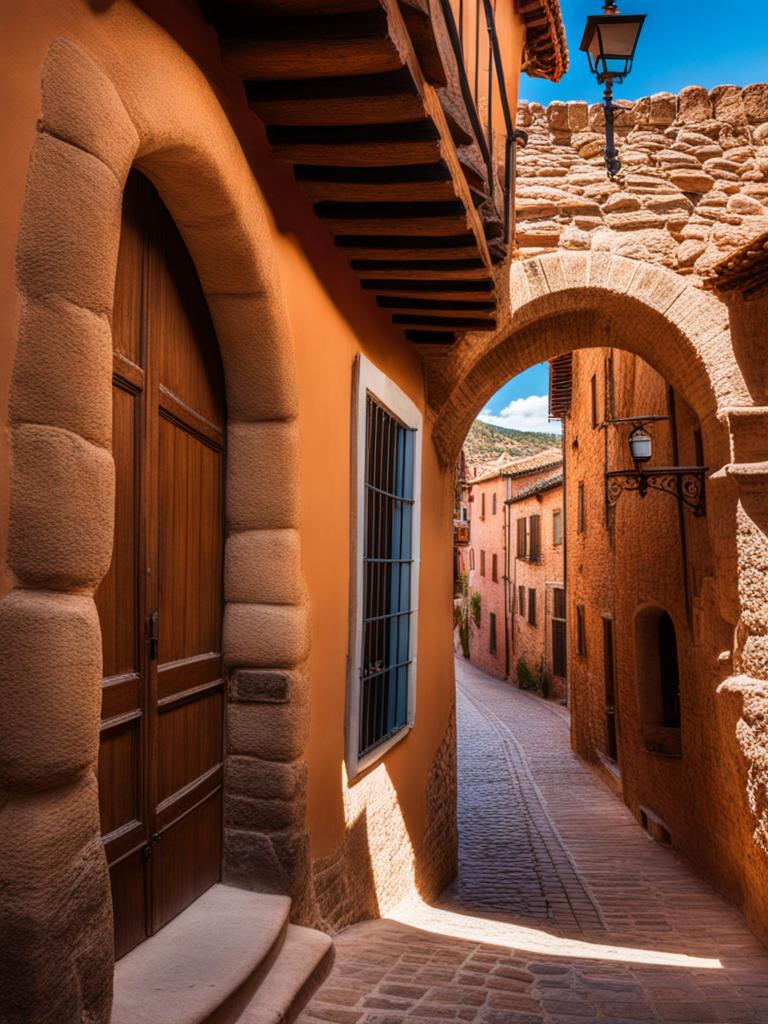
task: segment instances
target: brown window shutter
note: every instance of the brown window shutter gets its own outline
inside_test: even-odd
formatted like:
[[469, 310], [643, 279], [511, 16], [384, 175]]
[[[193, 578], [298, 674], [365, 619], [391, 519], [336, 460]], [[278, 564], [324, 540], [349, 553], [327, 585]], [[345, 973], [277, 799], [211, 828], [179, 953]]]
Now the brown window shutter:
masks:
[[517, 557], [523, 559], [526, 557], [526, 521], [523, 517], [517, 520]]
[[540, 559], [540, 515], [530, 516], [529, 522], [530, 524], [530, 545], [529, 558], [531, 562], [538, 562]]

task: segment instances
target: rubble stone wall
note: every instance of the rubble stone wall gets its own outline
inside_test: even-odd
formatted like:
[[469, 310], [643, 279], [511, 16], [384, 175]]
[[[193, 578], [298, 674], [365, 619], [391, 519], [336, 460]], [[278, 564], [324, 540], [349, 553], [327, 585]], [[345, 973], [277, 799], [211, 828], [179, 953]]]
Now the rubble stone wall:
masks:
[[723, 84], [710, 91], [698, 86], [685, 87], [679, 94], [660, 93], [634, 101], [617, 101], [616, 134], [622, 169], [613, 183], [607, 177], [604, 165], [604, 113], [602, 105], [583, 102], [521, 103], [517, 123], [529, 133], [528, 147], [519, 149], [516, 196], [517, 242], [523, 258], [557, 249], [603, 251], [658, 264], [700, 280], [716, 261], [768, 228], [768, 82], [741, 87]]

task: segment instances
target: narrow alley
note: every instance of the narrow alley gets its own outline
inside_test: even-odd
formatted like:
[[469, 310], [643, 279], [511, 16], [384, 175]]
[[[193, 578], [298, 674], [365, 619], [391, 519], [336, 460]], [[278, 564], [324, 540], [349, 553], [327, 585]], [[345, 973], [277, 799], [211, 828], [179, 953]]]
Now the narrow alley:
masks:
[[569, 748], [567, 712], [459, 661], [456, 668], [459, 733], [459, 875], [435, 907], [415, 902], [402, 904], [388, 919], [357, 924], [336, 937], [336, 961], [330, 976], [299, 1019], [301, 1023], [372, 1024], [475, 1022], [479, 1024], [576, 1024], [583, 1021], [763, 1024], [768, 1018], [768, 952], [750, 933], [737, 911], [692, 873], [673, 853], [651, 841], [616, 795]]

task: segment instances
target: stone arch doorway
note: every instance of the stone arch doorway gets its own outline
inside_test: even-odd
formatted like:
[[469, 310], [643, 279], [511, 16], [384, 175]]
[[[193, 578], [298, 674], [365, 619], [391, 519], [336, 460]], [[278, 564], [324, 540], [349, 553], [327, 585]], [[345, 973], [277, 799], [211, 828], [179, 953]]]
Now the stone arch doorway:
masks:
[[[714, 726], [710, 735], [710, 756], [727, 760], [740, 787], [732, 793], [749, 827], [749, 811], [757, 823], [754, 833], [757, 845], [765, 849], [766, 819], [765, 774], [760, 752], [766, 732], [760, 722], [765, 706], [768, 588], [763, 574], [758, 582], [753, 566], [764, 563], [768, 532], [766, 489], [768, 482], [768, 409], [758, 406], [747, 382], [752, 376], [732, 346], [727, 308], [713, 296], [690, 285], [679, 275], [635, 261], [600, 253], [580, 254], [557, 253], [514, 264], [510, 276], [510, 319], [493, 338], [466, 336], [450, 354], [434, 353], [427, 357], [430, 401], [434, 414], [436, 444], [446, 467], [454, 464], [470, 422], [499, 387], [529, 366], [566, 353], [595, 346], [625, 350], [641, 357], [683, 397], [699, 421], [708, 472], [705, 536], [712, 554], [713, 573], [706, 585], [705, 601], [710, 610], [697, 619], [702, 604], [694, 608], [692, 630], [702, 630], [702, 623], [713, 622], [716, 628], [702, 675], [712, 700]], [[750, 888], [739, 881], [739, 864], [731, 861], [729, 883], [749, 912], [761, 902], [758, 892], [765, 862], [756, 859]], [[685, 628], [684, 615], [676, 625], [679, 637]]]
[[[710, 476], [708, 481], [712, 543], [717, 556], [720, 606], [724, 618], [735, 626], [739, 618], [737, 574], [736, 515], [738, 469], [733, 458], [734, 424], [753, 403], [731, 345], [727, 307], [671, 271], [626, 258], [605, 254], [556, 253], [513, 264], [510, 274], [510, 320], [492, 337], [465, 336], [451, 355], [427, 358], [427, 375], [431, 405], [435, 411], [435, 444], [446, 465], [453, 465], [469, 426], [491, 394], [507, 380], [533, 364], [581, 348], [606, 345], [638, 354], [679, 392], [699, 418]], [[730, 521], [731, 533], [722, 527]]]
[[[149, 33], [155, 66], [168, 69], [157, 95], [148, 96], [142, 71], [125, 55], [106, 54], [104, 68], [67, 39], [54, 41], [43, 65], [42, 111], [31, 155], [17, 258], [22, 314], [11, 392], [13, 459], [8, 561], [17, 584], [0, 604], [0, 672], [4, 680], [0, 779], [11, 795], [6, 805], [0, 883], [5, 894], [3, 940], [19, 959], [19, 987], [6, 986], [2, 999], [25, 1019], [109, 1019], [113, 961], [111, 897], [100, 833], [95, 766], [98, 747], [102, 665], [100, 624], [93, 596], [111, 561], [114, 530], [114, 464], [111, 452], [112, 308], [124, 182], [134, 164], [154, 183], [179, 228], [194, 262], [220, 343], [228, 405], [223, 650], [234, 700], [255, 701], [265, 673], [283, 688], [282, 704], [254, 704], [239, 750], [266, 760], [298, 762], [308, 728], [304, 666], [308, 655], [307, 609], [299, 562], [296, 399], [292, 343], [271, 255], [271, 241], [263, 203], [238, 144], [204, 78], [170, 43]], [[259, 883], [265, 870], [282, 890], [297, 895], [306, 872], [301, 771], [294, 771], [292, 832], [281, 821], [280, 842], [290, 847], [290, 865], [284, 868], [266, 827], [258, 838], [231, 830], [224, 837], [224, 875], [243, 884]], [[247, 755], [239, 767], [252, 796], [259, 797], [263, 774], [251, 770]], [[280, 565], [280, 573], [262, 571], [270, 558]]]

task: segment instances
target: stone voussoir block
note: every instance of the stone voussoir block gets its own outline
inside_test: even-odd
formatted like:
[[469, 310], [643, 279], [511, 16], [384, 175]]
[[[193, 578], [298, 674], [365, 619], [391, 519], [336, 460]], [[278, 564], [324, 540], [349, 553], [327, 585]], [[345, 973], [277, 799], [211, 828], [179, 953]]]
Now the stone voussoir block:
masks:
[[223, 629], [223, 647], [225, 662], [229, 667], [268, 668], [275, 666], [296, 667], [304, 662], [309, 652], [310, 634], [309, 603], [293, 605], [241, 604], [229, 603], [225, 607]]
[[10, 398], [10, 415], [13, 423], [26, 422], [64, 428], [103, 448], [110, 448], [112, 431], [112, 410], [111, 389], [113, 346], [109, 322], [106, 318], [56, 296], [44, 300], [28, 299], [23, 304]]
[[252, 797], [240, 794], [229, 793], [224, 796], [224, 820], [226, 828], [250, 830], [258, 832], [268, 833], [300, 828], [304, 825], [305, 811], [305, 801], [303, 795], [290, 799]]
[[42, 81], [42, 113], [40, 123], [42, 129], [97, 157], [109, 167], [120, 182], [127, 176], [139, 144], [138, 134], [113, 84], [92, 59], [67, 39], [59, 38], [52, 42], [43, 66]]
[[9, 526], [9, 563], [22, 584], [58, 590], [95, 587], [106, 573], [112, 557], [115, 473], [111, 453], [66, 430], [35, 424], [23, 424], [13, 429], [13, 461]]
[[57, 784], [95, 763], [98, 751], [102, 666], [101, 637], [97, 609], [91, 597], [40, 591], [13, 590], [0, 603], [0, 677], [4, 681], [0, 695], [0, 780], [10, 788], [33, 789]]
[[308, 771], [306, 761], [281, 762], [269, 761], [258, 758], [241, 755], [228, 755], [225, 762], [226, 784], [228, 791], [250, 797], [259, 797], [269, 799], [294, 800], [302, 798], [306, 790]]
[[227, 539], [225, 549], [224, 593], [226, 601], [245, 603], [293, 604], [303, 601], [306, 595], [301, 573], [300, 558], [300, 540], [298, 531], [293, 529], [271, 530], [266, 529], [232, 532]]
[[97, 783], [91, 771], [71, 783], [42, 793], [12, 794], [0, 811], [0, 935], [0, 1020], [52, 1022], [81, 1021], [107, 1024], [110, 1012], [114, 963], [112, 909], [109, 878], [100, 834]]
[[229, 422], [228, 433], [227, 512], [230, 530], [288, 529], [298, 526], [299, 508], [299, 438], [297, 421], [289, 420], [249, 423]]
[[229, 753], [247, 755], [270, 761], [293, 762], [303, 754], [307, 742], [309, 726], [309, 708], [306, 703], [298, 704], [230, 704], [227, 710], [227, 748]]
[[233, 420], [246, 422], [287, 420], [297, 416], [298, 400], [294, 366], [295, 353], [284, 301], [272, 292], [262, 292], [255, 294], [208, 294], [207, 300], [218, 338], [225, 340], [222, 349], [229, 415]]
[[53, 136], [41, 133], [37, 137], [31, 151], [26, 196], [17, 248], [17, 274], [20, 287], [28, 295], [40, 298], [57, 295], [97, 313], [108, 314], [112, 308], [123, 189], [111, 169], [95, 156]]

